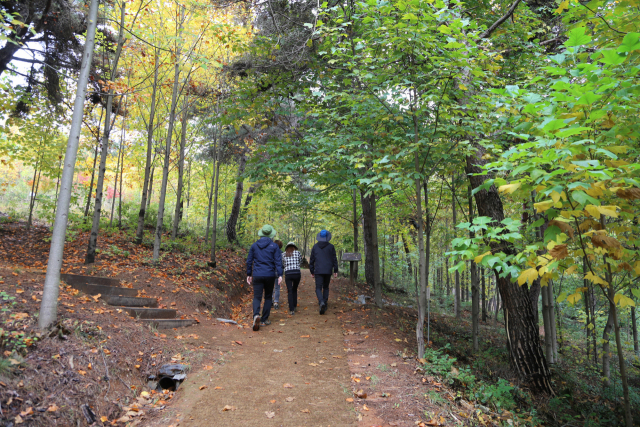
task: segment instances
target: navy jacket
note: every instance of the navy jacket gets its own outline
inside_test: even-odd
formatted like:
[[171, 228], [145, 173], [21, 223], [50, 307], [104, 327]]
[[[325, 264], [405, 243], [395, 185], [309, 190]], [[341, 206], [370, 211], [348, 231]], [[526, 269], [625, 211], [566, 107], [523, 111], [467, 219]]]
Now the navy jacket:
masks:
[[318, 242], [313, 246], [310, 257], [309, 265], [310, 273], [313, 274], [325, 274], [338, 273], [338, 263], [334, 245], [333, 245], [328, 242]]
[[269, 237], [262, 237], [251, 246], [246, 263], [247, 269], [247, 276], [268, 277], [281, 277], [283, 273], [282, 260], [282, 255], [278, 245], [273, 242]]

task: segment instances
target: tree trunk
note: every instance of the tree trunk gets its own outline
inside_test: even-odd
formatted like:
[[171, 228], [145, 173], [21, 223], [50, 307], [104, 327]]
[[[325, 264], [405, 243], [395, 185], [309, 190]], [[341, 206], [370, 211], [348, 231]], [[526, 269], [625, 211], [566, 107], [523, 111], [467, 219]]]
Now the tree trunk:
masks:
[[[418, 280], [419, 284], [418, 289], [417, 303], [418, 307], [418, 320], [416, 326], [416, 335], [418, 347], [418, 359], [423, 358], [425, 350], [424, 333], [425, 314], [426, 288], [427, 288], [425, 259], [423, 256], [425, 250], [423, 224], [424, 224], [422, 211], [421, 178], [415, 179], [416, 195], [417, 219], [418, 249]], [[420, 166], [419, 157], [417, 153], [415, 155], [415, 163], [416, 173], [419, 177]], [[366, 219], [365, 208], [365, 200], [362, 198], [363, 214]], [[366, 238], [367, 233], [365, 228], [364, 234]], [[368, 269], [365, 262], [365, 268]]]
[[629, 309], [631, 309], [631, 313], [632, 331], [634, 347], [634, 351], [636, 355], [640, 355], [640, 349], [638, 337], [637, 321], [636, 316], [636, 307], [633, 306]]
[[231, 211], [226, 226], [227, 241], [231, 243], [237, 241], [237, 236], [236, 227], [240, 212], [241, 206], [244, 183], [244, 178], [243, 176], [246, 166], [248, 152], [244, 150], [239, 160], [237, 178], [236, 188]]
[[[553, 394], [550, 378], [550, 372], [541, 347], [538, 329], [534, 321], [532, 305], [526, 285], [521, 286], [511, 281], [509, 277], [500, 277], [496, 270], [496, 281], [502, 298], [505, 317], [505, 325], [511, 364], [519, 375], [532, 383], [534, 388], [548, 393]], [[474, 193], [479, 216], [486, 216], [492, 218], [494, 224], [499, 224], [504, 218], [503, 206], [496, 187], [492, 185], [488, 190], [481, 190]], [[477, 146], [476, 157], [468, 156], [466, 160], [466, 170], [472, 189], [478, 188], [484, 183], [485, 177], [480, 175], [481, 171], [480, 166], [485, 162], [482, 158], [484, 151], [481, 147]], [[496, 252], [500, 251], [510, 255], [515, 255], [516, 251], [512, 244], [505, 241], [491, 240], [490, 245], [491, 249]]]
[[87, 83], [90, 70], [95, 42], [95, 33], [97, 21], [98, 0], [91, 0], [87, 19], [88, 23], [86, 38], [79, 75], [77, 82], [77, 89], [64, 164], [62, 176], [60, 193], [57, 203], [55, 220], [52, 232], [50, 248], [42, 298], [38, 320], [39, 329], [45, 329], [55, 322], [57, 317], [57, 305], [59, 292], [60, 272], [62, 265], [63, 255], [69, 209], [73, 185], [74, 171], [81, 130], [85, 99], [87, 91]]
[[242, 223], [243, 219], [247, 216], [247, 212], [250, 204], [252, 200], [253, 196], [256, 192], [261, 186], [261, 183], [255, 183], [250, 186], [246, 196], [243, 208], [241, 210], [239, 217], [238, 216], [237, 232], [242, 232]]
[[[354, 253], [358, 253], [358, 238], [359, 240], [358, 231], [357, 202], [357, 190], [355, 187], [352, 192], [353, 206], [353, 223], [352, 221], [353, 229], [353, 236], [354, 240], [353, 247]], [[351, 283], [355, 283], [357, 281], [358, 273], [358, 261], [354, 262], [350, 262], [350, 277]]]
[[[455, 274], [454, 297], [454, 313], [456, 318], [461, 318], [461, 293], [460, 278], [460, 274], [457, 269], [454, 274]], [[455, 176], [452, 174], [452, 218], [454, 233], [454, 238], [456, 237], [455, 232], [457, 223], [456, 208], [455, 185]]]
[[188, 95], [186, 95], [184, 101], [181, 134], [181, 138], [179, 151], [178, 170], [178, 183], [176, 193], [176, 204], [174, 214], [172, 233], [171, 238], [176, 239], [182, 214], [183, 204], [182, 198], [183, 188], [184, 164], [184, 154], [186, 141], [188, 118]]
[[111, 208], [110, 217], [109, 227], [112, 226], [115, 207], [115, 200], [117, 191], [119, 174], [122, 152], [122, 138], [121, 141], [118, 152], [117, 161], [116, 171], [115, 172], [113, 192]]
[[[470, 283], [472, 294], [472, 335], [474, 352], [478, 352], [479, 348], [479, 341], [478, 337], [479, 329], [479, 296], [477, 267], [475, 262], [471, 259], [470, 264]], [[468, 199], [469, 221], [472, 224], [474, 216], [473, 204], [473, 200], [471, 192], [471, 188], [469, 185], [468, 190]], [[470, 230], [469, 235], [470, 239], [475, 238], [475, 233]]]
[[32, 185], [30, 194], [29, 207], [29, 213], [26, 228], [28, 231], [32, 225], [32, 217], [33, 211], [35, 204], [37, 189], [38, 187], [37, 180], [39, 180], [38, 168], [40, 164], [39, 153], [38, 158], [35, 165], [34, 169], [34, 173], [32, 181]]
[[215, 178], [215, 186], [213, 194], [214, 199], [213, 206], [212, 232], [211, 235], [211, 249], [210, 260], [209, 265], [214, 268], [216, 267], [216, 251], [215, 251], [217, 239], [217, 228], [218, 206], [219, 180], [220, 166], [221, 160], [217, 159], [214, 172]]
[[[151, 172], [149, 180], [149, 190], [148, 194], [147, 199], [146, 211], [150, 210], [149, 209], [153, 192], [153, 186], [155, 170], [155, 165], [151, 168]], [[154, 162], [155, 160], [155, 155], [154, 157]], [[144, 216], [143, 219], [144, 221]]]
[[481, 280], [481, 302], [482, 308], [481, 306], [482, 314], [482, 321], [486, 323], [487, 317], [486, 285], [485, 269], [482, 267], [480, 268]]
[[363, 231], [363, 235], [365, 243], [365, 275], [367, 284], [374, 289], [374, 294], [375, 302], [378, 307], [382, 307], [382, 288], [380, 278], [380, 272], [377, 225], [376, 202], [375, 194], [372, 191], [366, 198], [362, 190], [361, 197], [362, 213], [364, 222]]
[[[426, 224], [425, 237], [425, 277], [424, 281], [425, 285], [424, 299], [421, 303], [424, 308], [426, 305], [427, 317], [427, 345], [429, 344], [430, 338], [430, 306], [431, 288], [429, 284], [430, 272], [431, 241], [432, 223], [430, 216], [429, 203], [428, 180], [423, 181]], [[422, 220], [421, 215], [418, 220]]]
[[[173, 131], [175, 120], [177, 104], [180, 70], [180, 64], [178, 59], [180, 56], [180, 47], [178, 47], [175, 55], [174, 74], [171, 107], [166, 138], [163, 167], [163, 174], [159, 202], [156, 228], [154, 234], [154, 239], [153, 258], [154, 262], [158, 261], [163, 230], [164, 226], [163, 222], [166, 196], [166, 191], [168, 183], [168, 179]], [[178, 33], [182, 32], [182, 22], [184, 15], [184, 5], [181, 12], [181, 16]]]
[[143, 242], [144, 222], [150, 199], [153, 176], [151, 171], [152, 163], [153, 134], [154, 130], [154, 123], [159, 70], [158, 53], [156, 48], [154, 63], [154, 78], [152, 90], [149, 120], [147, 130], [147, 145], [145, 163], [145, 171], [137, 226], [135, 242], [139, 245]]
[[94, 157], [91, 177], [89, 189], [87, 197], [87, 200], [84, 212], [84, 218], [88, 217], [93, 190], [93, 185], [95, 177], [95, 169], [97, 161], [98, 154], [99, 148], [101, 144], [100, 135], [100, 131], [99, 131], [102, 121], [102, 117], [105, 109], [101, 109], [100, 118], [98, 124], [97, 130], [96, 145], [94, 152]]
[[[105, 122], [103, 134], [101, 157], [96, 188], [96, 194], [92, 227], [89, 240], [87, 252], [85, 256], [85, 264], [91, 264], [95, 262], [95, 258], [100, 222], [103, 194], [104, 177], [106, 170], [110, 133], [112, 126], [111, 118], [114, 90], [110, 89], [108, 93], [107, 104], [105, 115]], [[115, 81], [119, 59], [125, 39], [124, 38], [124, 28], [126, 3], [122, 3], [121, 10], [121, 17], [117, 48], [111, 69], [111, 79]]]
[[[216, 173], [216, 169], [215, 160], [214, 160], [211, 180], [210, 187], [207, 188], [208, 203], [207, 216], [206, 228], [205, 235], [205, 246], [207, 246], [209, 237], [211, 218], [212, 210], [213, 194], [215, 182]], [[204, 175], [206, 181], [206, 172], [205, 170]]]

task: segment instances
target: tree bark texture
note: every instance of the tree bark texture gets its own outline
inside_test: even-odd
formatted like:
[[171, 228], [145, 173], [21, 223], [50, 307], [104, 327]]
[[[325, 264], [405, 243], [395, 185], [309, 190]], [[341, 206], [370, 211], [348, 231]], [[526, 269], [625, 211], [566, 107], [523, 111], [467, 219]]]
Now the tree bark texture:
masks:
[[[357, 190], [355, 187], [352, 192], [353, 208], [353, 223], [352, 221], [353, 229], [353, 237], [354, 241], [353, 246], [354, 253], [358, 253], [358, 238], [359, 240], [358, 231], [357, 203]], [[350, 281], [353, 285], [357, 281], [358, 271], [358, 262], [350, 262]]]
[[[417, 220], [418, 248], [418, 293], [417, 297], [418, 313], [418, 320], [416, 324], [416, 335], [418, 347], [418, 358], [423, 358], [425, 349], [424, 334], [425, 312], [426, 308], [424, 302], [426, 299], [426, 269], [425, 260], [422, 255], [425, 251], [424, 238], [422, 204], [422, 198], [421, 189], [422, 185], [420, 177], [415, 180], [416, 194]], [[419, 155], [416, 152], [415, 159], [416, 174], [420, 171]], [[363, 198], [363, 216], [365, 216], [365, 204]], [[364, 234], [366, 235], [366, 229]]]
[[[505, 327], [511, 364], [519, 375], [531, 383], [534, 388], [547, 393], [553, 394], [547, 362], [541, 347], [538, 328], [535, 323], [529, 291], [526, 285], [520, 286], [512, 281], [507, 277], [500, 277], [496, 270], [496, 281], [502, 298], [505, 318]], [[481, 190], [474, 193], [479, 216], [486, 216], [492, 218], [494, 224], [499, 224], [505, 217], [502, 203], [496, 187], [492, 185], [488, 190]], [[477, 146], [476, 156], [467, 156], [465, 169], [469, 179], [472, 189], [479, 187], [484, 183], [485, 177], [481, 175], [475, 175], [482, 172], [480, 167], [484, 162], [482, 158], [484, 151], [481, 147]], [[509, 255], [514, 255], [516, 251], [512, 244], [504, 241], [499, 242], [492, 240], [489, 245], [494, 252], [502, 251]]]
[[182, 197], [184, 182], [184, 165], [186, 140], [188, 119], [188, 95], [185, 95], [184, 108], [182, 120], [181, 136], [179, 152], [178, 169], [178, 183], [176, 193], [176, 204], [174, 212], [174, 216], [171, 239], [175, 239], [177, 237], [180, 221], [181, 221], [183, 205]]
[[374, 289], [374, 296], [375, 302], [378, 307], [382, 307], [382, 284], [380, 278], [379, 249], [378, 244], [376, 201], [375, 195], [372, 191], [367, 197], [361, 190], [361, 200], [363, 220], [363, 235], [365, 243], [365, 275], [367, 284]]
[[151, 100], [149, 120], [147, 128], [147, 142], [145, 164], [145, 171], [142, 192], [135, 240], [136, 244], [141, 244], [143, 239], [144, 227], [144, 223], [148, 206], [148, 201], [151, 195], [150, 188], [152, 184], [152, 172], [151, 174], [153, 140], [155, 113], [159, 70], [158, 53], [156, 49], [154, 63], [154, 77]]
[[236, 227], [240, 213], [244, 183], [244, 177], [243, 175], [246, 167], [247, 159], [247, 153], [245, 149], [240, 158], [238, 164], [238, 168], [236, 188], [231, 211], [226, 226], [227, 241], [231, 242], [237, 242], [237, 234]]

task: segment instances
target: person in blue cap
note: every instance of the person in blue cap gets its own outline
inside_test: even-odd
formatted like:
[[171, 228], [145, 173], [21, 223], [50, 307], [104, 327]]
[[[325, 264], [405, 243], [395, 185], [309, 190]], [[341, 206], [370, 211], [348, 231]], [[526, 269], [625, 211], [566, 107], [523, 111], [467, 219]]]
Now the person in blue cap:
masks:
[[338, 264], [337, 257], [334, 245], [329, 243], [332, 237], [330, 232], [322, 229], [316, 237], [317, 243], [313, 246], [310, 257], [309, 266], [310, 272], [316, 283], [316, 293], [320, 308], [320, 315], [326, 313], [329, 293], [329, 286], [332, 272], [337, 278], [338, 270]]
[[[277, 277], [279, 285], [282, 281], [283, 269], [283, 263], [280, 248], [273, 241], [277, 233], [275, 229], [270, 225], [264, 225], [258, 232], [259, 239], [251, 246], [246, 263], [247, 273], [247, 283], [253, 286], [254, 295], [253, 302], [253, 330], [258, 331], [261, 325], [269, 325], [270, 321], [268, 320], [272, 304], [273, 289]], [[261, 316], [260, 309], [264, 292], [265, 301]]]

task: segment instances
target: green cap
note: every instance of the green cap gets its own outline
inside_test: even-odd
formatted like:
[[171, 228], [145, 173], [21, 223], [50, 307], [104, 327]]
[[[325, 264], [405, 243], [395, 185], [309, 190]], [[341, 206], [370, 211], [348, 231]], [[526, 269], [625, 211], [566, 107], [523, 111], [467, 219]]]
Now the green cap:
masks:
[[270, 225], [266, 224], [258, 231], [258, 236], [263, 237], [273, 238], [275, 237], [277, 233], [275, 229]]

